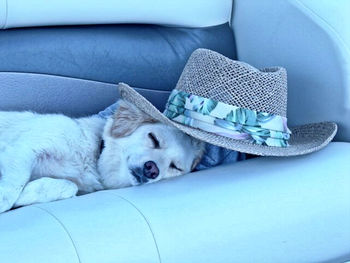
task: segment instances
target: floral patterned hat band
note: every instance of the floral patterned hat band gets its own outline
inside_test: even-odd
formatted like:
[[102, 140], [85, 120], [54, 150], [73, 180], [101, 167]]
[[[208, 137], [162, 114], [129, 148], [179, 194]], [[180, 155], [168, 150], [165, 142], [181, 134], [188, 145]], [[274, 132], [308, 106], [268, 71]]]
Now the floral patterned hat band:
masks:
[[191, 127], [200, 129], [218, 135], [238, 140], [245, 140], [254, 144], [279, 147], [287, 147], [291, 132], [287, 126], [287, 118], [282, 116], [264, 112], [260, 112], [228, 104], [211, 99], [174, 89], [170, 95], [164, 114], [170, 119], [177, 122]]

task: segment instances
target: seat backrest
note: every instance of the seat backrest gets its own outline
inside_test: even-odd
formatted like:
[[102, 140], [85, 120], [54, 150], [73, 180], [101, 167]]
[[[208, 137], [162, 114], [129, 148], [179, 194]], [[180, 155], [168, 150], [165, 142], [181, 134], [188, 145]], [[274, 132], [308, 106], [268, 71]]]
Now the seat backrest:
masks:
[[145, 92], [146, 96], [161, 109], [165, 104], [169, 91], [174, 88], [188, 58], [194, 50], [201, 47], [213, 49], [231, 58], [235, 58], [235, 50], [233, 34], [228, 23], [221, 25], [202, 28], [185, 28], [167, 27], [152, 25], [108, 25], [28, 28], [0, 30], [0, 110], [30, 110], [38, 112], [59, 112], [73, 116], [79, 116], [92, 114], [114, 103], [117, 97], [116, 84], [122, 81]]
[[215, 50], [231, 58], [235, 58], [235, 43], [233, 34], [229, 24], [232, 6], [232, 0], [213, 0], [205, 1], [197, 0], [161, 1], [155, 0], [105, 1], [103, 5], [97, 0], [86, 0], [83, 5], [76, 6], [77, 1], [53, 0], [49, 4], [41, 0], [33, 0], [26, 2], [15, 0], [7, 0], [7, 8], [3, 9], [5, 1], [0, 1], [0, 28], [7, 28], [0, 31], [0, 110], [31, 110], [39, 112], [59, 112], [73, 116], [81, 116], [95, 113], [113, 103], [118, 97], [115, 85], [119, 82], [124, 82], [136, 88], [161, 109], [165, 106], [168, 92], [174, 88], [188, 58], [196, 48], [207, 48]]

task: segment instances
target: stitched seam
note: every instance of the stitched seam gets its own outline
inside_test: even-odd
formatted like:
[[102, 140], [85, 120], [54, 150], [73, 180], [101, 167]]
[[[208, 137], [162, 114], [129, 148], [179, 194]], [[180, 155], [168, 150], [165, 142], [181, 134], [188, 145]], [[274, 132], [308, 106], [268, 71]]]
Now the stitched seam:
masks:
[[146, 217], [137, 206], [132, 203], [132, 202], [117, 194], [110, 192], [104, 192], [115, 196], [116, 196], [122, 199], [128, 203], [138, 211], [143, 218], [147, 224], [152, 235], [152, 237], [154, 241], [158, 256], [159, 262], [162, 263], [161, 258], [157, 242], [153, 231], [149, 222]]
[[347, 45], [342, 37], [336, 29], [326, 20], [317, 13], [312, 9], [308, 6], [302, 2], [298, 0], [295, 0], [295, 2], [296, 2], [306, 10], [307, 10], [312, 14], [321, 20], [329, 29], [329, 30], [333, 32], [333, 33], [345, 49], [348, 54], [350, 55], [350, 51]]
[[31, 206], [34, 207], [43, 211], [52, 216], [61, 226], [68, 236], [71, 241], [72, 244], [76, 253], [77, 258], [79, 263], [81, 263], [81, 262], [77, 249], [73, 240], [70, 234], [67, 229], [61, 221], [53, 214], [47, 210], [41, 207], [34, 205]]
[[7, 26], [8, 20], [8, 0], [5, 0], [5, 6], [6, 4], [5, 11], [5, 21], [3, 27], [4, 30]]
[[[0, 73], [20, 74], [45, 76], [61, 78], [66, 79], [70, 79], [83, 81], [92, 82], [100, 84], [106, 84], [116, 88], [118, 84], [108, 82], [104, 81], [100, 81], [86, 78], [82, 78], [69, 76], [56, 74], [45, 73], [41, 73], [26, 71], [1, 71]], [[170, 94], [170, 90], [166, 90], [150, 89], [137, 87], [136, 90], [146, 91], [150, 92], [151, 90], [152, 92], [154, 91], [156, 92]]]
[[231, 10], [229, 18], [229, 19], [228, 23], [229, 21], [229, 26], [230, 26], [232, 30], [233, 28], [232, 21], [234, 13], [234, 0], [232, 0], [231, 3]]

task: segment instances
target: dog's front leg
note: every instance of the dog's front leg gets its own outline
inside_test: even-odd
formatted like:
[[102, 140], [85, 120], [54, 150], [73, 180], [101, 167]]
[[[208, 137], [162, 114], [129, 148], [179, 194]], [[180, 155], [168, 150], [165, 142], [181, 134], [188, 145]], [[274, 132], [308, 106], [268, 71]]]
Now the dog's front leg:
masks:
[[14, 207], [29, 205], [31, 204], [48, 202], [70, 198], [76, 195], [78, 191], [77, 185], [70, 181], [65, 179], [55, 179], [47, 177], [45, 177], [29, 182], [25, 187], [16, 202], [15, 201]]
[[32, 150], [21, 149], [20, 148], [21, 152], [13, 150], [15, 147], [11, 149], [0, 153], [0, 213], [11, 209], [18, 198], [24, 187], [29, 180], [31, 175], [32, 167], [33, 163], [35, 159], [35, 155]]

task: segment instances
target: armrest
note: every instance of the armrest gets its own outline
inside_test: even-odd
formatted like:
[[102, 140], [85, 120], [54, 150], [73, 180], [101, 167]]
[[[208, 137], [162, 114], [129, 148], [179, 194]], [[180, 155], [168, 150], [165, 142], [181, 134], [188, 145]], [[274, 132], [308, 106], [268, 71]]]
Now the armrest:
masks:
[[332, 120], [339, 124], [339, 130], [335, 140], [344, 141], [350, 141], [350, 18], [347, 13], [350, 8], [350, 2], [345, 0], [336, 1], [286, 0], [235, 0], [234, 5], [234, 11], [232, 23], [236, 37], [238, 58], [259, 67], [280, 65], [287, 68], [289, 89], [288, 100], [288, 118], [290, 126], [312, 122]]
[[201, 27], [212, 26], [227, 23], [230, 19], [232, 4], [232, 0], [185, 0], [169, 1], [150, 0], [146, 1], [142, 0], [130, 0], [126, 1], [122, 0], [107, 1], [89, 0], [82, 1], [60, 0], [51, 0], [49, 3], [44, 0], [29, 0], [25, 1], [17, 0], [0, 0], [0, 29], [19, 27], [41, 26], [64, 25], [101, 24], [131, 23], [150, 24], [159, 24], [176, 26], [195, 27]]

